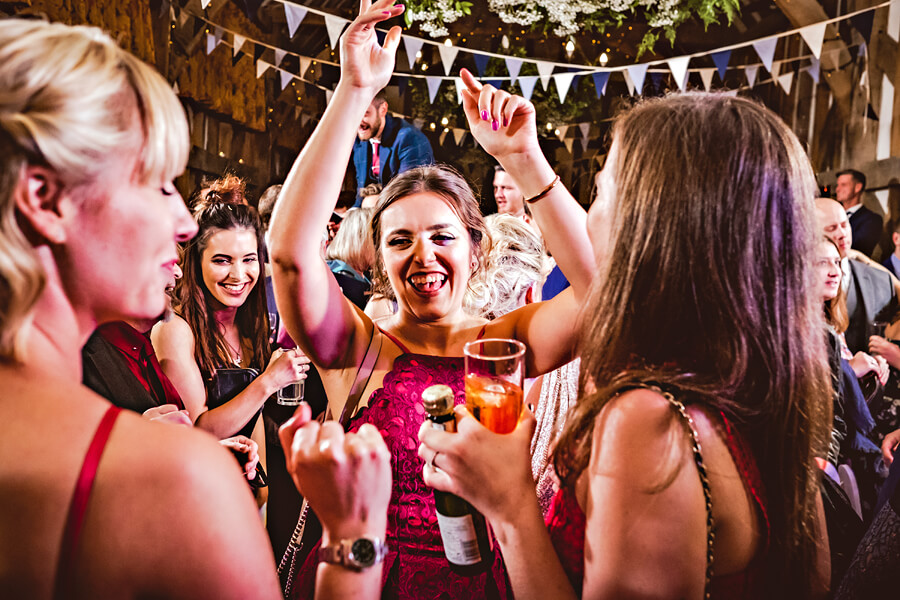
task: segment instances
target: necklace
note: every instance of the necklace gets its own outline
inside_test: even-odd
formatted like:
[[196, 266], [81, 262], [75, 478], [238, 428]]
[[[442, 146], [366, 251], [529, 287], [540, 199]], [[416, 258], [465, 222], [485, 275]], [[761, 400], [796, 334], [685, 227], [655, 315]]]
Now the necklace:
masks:
[[240, 344], [237, 349], [232, 346], [227, 339], [223, 337], [226, 345], [229, 351], [229, 356], [233, 364], [237, 367], [241, 367], [242, 360]]

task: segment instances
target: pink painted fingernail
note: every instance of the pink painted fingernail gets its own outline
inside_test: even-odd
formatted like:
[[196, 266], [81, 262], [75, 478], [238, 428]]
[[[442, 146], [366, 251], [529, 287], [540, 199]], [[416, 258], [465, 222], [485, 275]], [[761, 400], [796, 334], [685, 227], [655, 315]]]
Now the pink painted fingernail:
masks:
[[497, 120], [492, 120], [492, 127], [493, 131], [498, 131], [499, 129], [500, 124], [499, 123]]
[[391, 15], [391, 12], [389, 11], [382, 11], [384, 15]]
[[486, 110], [482, 110], [484, 111], [481, 111], [481, 116], [482, 120], [487, 121], [488, 119], [488, 113]]

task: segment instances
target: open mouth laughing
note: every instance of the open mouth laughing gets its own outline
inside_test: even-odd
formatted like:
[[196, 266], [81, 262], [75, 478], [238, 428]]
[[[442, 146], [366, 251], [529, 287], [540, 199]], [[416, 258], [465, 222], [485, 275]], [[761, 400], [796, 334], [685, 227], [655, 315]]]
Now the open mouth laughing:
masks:
[[419, 273], [410, 276], [407, 280], [412, 287], [419, 293], [427, 295], [435, 294], [443, 288], [448, 279], [445, 273]]

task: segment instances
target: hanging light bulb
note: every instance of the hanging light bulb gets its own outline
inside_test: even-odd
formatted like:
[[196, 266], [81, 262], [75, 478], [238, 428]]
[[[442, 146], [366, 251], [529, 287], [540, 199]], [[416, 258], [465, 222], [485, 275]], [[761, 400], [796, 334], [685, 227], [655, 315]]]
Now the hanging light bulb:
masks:
[[604, 52], [600, 54], [599, 61], [601, 65], [601, 66], [605, 66], [608, 62], [608, 55]]
[[421, 50], [418, 50], [416, 53], [416, 60], [418, 60], [422, 58], [422, 54]]
[[568, 58], [571, 58], [575, 50], [575, 45], [572, 39], [570, 38], [565, 45], [566, 54]]
[[507, 49], [509, 48], [510, 44], [508, 37], [504, 34], [501, 39], [501, 44], [502, 48]]
[[446, 126], [449, 124], [449, 121], [447, 117], [443, 117], [441, 120], [441, 125]]
[[546, 126], [547, 130], [553, 130], [554, 128], [553, 124], [550, 122], [548, 122]]
[[447, 38], [444, 43], [445, 46], [448, 47], [452, 47], [452, 42], [450, 38]]

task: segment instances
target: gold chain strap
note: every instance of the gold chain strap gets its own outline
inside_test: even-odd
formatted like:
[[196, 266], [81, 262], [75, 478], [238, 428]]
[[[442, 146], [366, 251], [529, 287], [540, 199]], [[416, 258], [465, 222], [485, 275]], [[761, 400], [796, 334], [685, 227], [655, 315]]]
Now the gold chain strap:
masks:
[[691, 439], [693, 456], [698, 472], [704, 496], [707, 517], [706, 521], [707, 527], [707, 553], [704, 592], [704, 598], [709, 599], [710, 595], [709, 587], [713, 572], [714, 548], [715, 535], [711, 493], [708, 474], [701, 453], [701, 444], [692, 418], [687, 412], [685, 405], [674, 397], [672, 393], [663, 390], [657, 386], [643, 383], [636, 383], [625, 389], [642, 388], [652, 390], [663, 396], [680, 415], [689, 432]]

